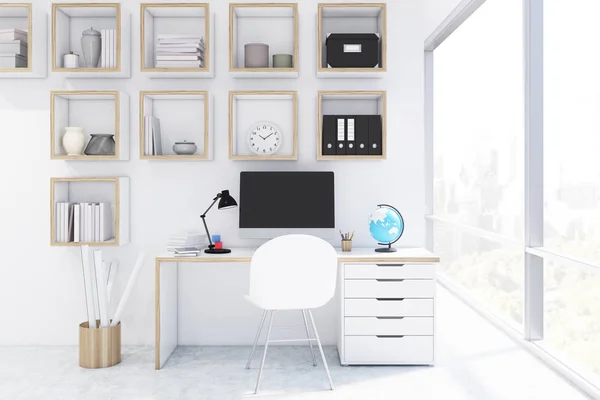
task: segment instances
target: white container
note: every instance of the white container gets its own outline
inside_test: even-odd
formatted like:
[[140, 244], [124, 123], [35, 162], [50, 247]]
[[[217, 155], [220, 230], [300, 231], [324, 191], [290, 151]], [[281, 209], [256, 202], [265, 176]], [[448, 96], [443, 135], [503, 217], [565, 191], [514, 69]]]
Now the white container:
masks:
[[82, 127], [66, 127], [65, 132], [62, 138], [62, 143], [65, 150], [69, 156], [75, 156], [82, 155], [85, 145], [85, 136]]
[[63, 56], [63, 68], [79, 68], [79, 56], [76, 54], [68, 53]]

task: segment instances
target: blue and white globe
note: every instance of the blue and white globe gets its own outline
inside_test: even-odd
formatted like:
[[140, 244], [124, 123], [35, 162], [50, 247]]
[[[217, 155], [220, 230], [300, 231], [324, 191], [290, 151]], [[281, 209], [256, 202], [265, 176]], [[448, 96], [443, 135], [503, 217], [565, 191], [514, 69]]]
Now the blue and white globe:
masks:
[[399, 239], [403, 233], [404, 227], [403, 219], [397, 209], [387, 205], [381, 205], [369, 216], [369, 229], [371, 236], [381, 244], [389, 244], [393, 243]]

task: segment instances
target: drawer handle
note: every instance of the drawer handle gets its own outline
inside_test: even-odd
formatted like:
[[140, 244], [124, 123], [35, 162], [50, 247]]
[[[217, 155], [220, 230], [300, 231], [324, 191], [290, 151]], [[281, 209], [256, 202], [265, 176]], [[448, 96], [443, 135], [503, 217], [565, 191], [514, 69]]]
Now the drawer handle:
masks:
[[378, 268], [379, 267], [402, 267], [405, 265], [403, 264], [376, 264]]
[[376, 319], [390, 320], [403, 319], [406, 317], [376, 317]]
[[377, 282], [402, 282], [406, 279], [376, 279]]
[[377, 338], [385, 339], [388, 338], [402, 338], [405, 336], [403, 335], [376, 335]]
[[406, 299], [402, 298], [376, 298], [377, 301], [403, 301]]

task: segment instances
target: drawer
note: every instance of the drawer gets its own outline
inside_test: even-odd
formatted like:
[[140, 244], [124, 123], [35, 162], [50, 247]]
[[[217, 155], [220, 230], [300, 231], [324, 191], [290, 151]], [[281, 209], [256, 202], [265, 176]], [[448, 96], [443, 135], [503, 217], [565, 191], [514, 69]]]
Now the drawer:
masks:
[[345, 311], [345, 316], [352, 317], [377, 317], [412, 316], [417, 316], [421, 317], [434, 315], [434, 299], [411, 299], [393, 300], [371, 299], [344, 299]]
[[434, 296], [435, 282], [432, 280], [414, 280], [392, 281], [370, 280], [347, 280], [344, 282], [345, 288], [345, 298], [374, 298], [385, 299], [416, 298], [428, 298], [432, 299]]
[[345, 364], [406, 364], [410, 365], [429, 364], [433, 364], [434, 356], [434, 336], [377, 337], [379, 336], [345, 336]]
[[405, 335], [428, 336], [434, 334], [434, 324], [433, 317], [345, 317], [345, 335]]
[[345, 279], [434, 279], [434, 266], [431, 264], [345, 264]]

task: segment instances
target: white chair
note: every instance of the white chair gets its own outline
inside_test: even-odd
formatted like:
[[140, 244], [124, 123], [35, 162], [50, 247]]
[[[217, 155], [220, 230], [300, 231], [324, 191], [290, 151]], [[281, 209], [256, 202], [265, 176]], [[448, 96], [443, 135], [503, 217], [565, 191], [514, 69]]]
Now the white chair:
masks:
[[[312, 342], [316, 341], [321, 355], [331, 390], [335, 388], [334, 387], [311, 310], [323, 306], [334, 296], [336, 283], [337, 267], [337, 255], [335, 249], [327, 242], [319, 238], [307, 235], [286, 235], [271, 240], [258, 248], [251, 260], [249, 295], [245, 297], [251, 302], [264, 310], [246, 368], [249, 369], [260, 336], [267, 316], [270, 314], [264, 350], [254, 393], [258, 393], [269, 343], [297, 341], [308, 341], [315, 367], [316, 363]], [[282, 340], [270, 340], [275, 312], [281, 310], [301, 310], [307, 337], [302, 339]], [[311, 339], [311, 331], [307, 322], [307, 313], [310, 320], [315, 337]]]

